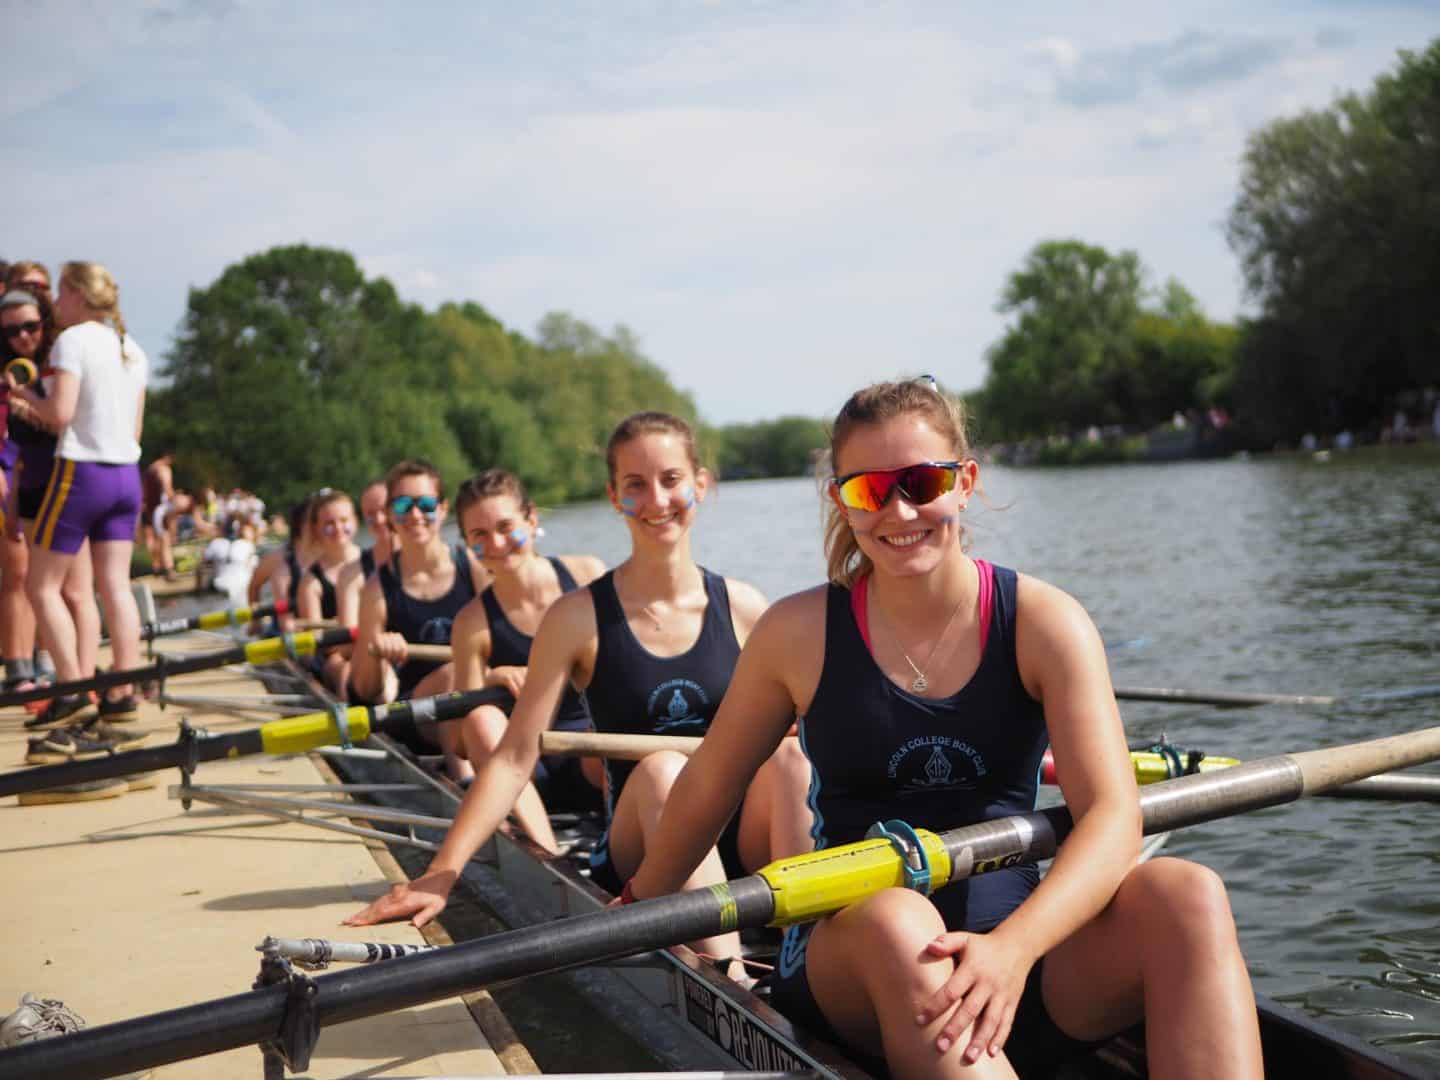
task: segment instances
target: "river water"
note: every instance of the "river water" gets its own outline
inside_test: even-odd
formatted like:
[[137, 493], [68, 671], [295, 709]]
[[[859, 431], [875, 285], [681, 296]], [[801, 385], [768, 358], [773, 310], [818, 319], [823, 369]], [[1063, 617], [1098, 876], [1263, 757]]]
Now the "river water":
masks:
[[[970, 501], [971, 553], [1047, 580], [1074, 594], [1091, 613], [1107, 642], [1115, 684], [1347, 696], [1440, 684], [1440, 461], [1432, 451], [1319, 460], [1300, 458], [1047, 470], [981, 469], [985, 498]], [[1345, 1031], [1440, 1070], [1440, 806], [1315, 799], [1185, 830], [1172, 836], [1166, 852], [1205, 863], [1226, 881], [1256, 989]], [[1440, 698], [1224, 711], [1186, 705], [1121, 703], [1131, 738], [1169, 737], [1178, 744], [1240, 759], [1355, 741], [1440, 724]], [[705, 503], [693, 537], [697, 559], [714, 570], [752, 582], [773, 599], [822, 581], [821, 502], [814, 480], [722, 483]], [[613, 566], [628, 550], [627, 533], [607, 503], [563, 507], [544, 514], [547, 553], [594, 553]]]
[[[1419, 454], [1316, 461], [1307, 458], [1048, 470], [982, 467], [985, 498], [970, 503], [971, 553], [1066, 588], [1087, 607], [1107, 641], [1116, 685], [1340, 695], [1440, 684], [1440, 461]], [[1314, 799], [1176, 833], [1166, 851], [1205, 863], [1227, 882], [1256, 989], [1365, 1039], [1440, 1068], [1440, 806]], [[696, 558], [713, 569], [752, 582], [773, 599], [822, 581], [820, 498], [811, 479], [720, 484], [705, 504], [693, 536]], [[1369, 738], [1440, 724], [1439, 696], [1391, 703], [1237, 710], [1166, 704], [1122, 703], [1127, 730], [1135, 738], [1169, 735], [1176, 743], [1242, 759]], [[607, 503], [561, 508], [544, 516], [546, 551], [595, 553], [612, 565], [627, 553], [627, 534]]]

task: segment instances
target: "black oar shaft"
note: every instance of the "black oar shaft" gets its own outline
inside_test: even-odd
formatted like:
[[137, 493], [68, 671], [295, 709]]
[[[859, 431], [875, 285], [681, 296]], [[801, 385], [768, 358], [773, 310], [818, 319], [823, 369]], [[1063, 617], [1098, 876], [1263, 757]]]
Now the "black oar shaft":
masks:
[[193, 760], [190, 743], [184, 740], [162, 746], [121, 752], [106, 757], [38, 767], [0, 775], [0, 796], [15, 795], [93, 781], [179, 767], [188, 761], [205, 762], [260, 753], [263, 749], [261, 732], [257, 729], [239, 733], [193, 739]]
[[1301, 706], [1325, 706], [1337, 704], [1341, 699], [1331, 696], [1321, 696], [1192, 690], [1172, 688], [1137, 687], [1116, 687], [1114, 693], [1118, 700], [1165, 702], [1214, 705], [1219, 707], [1242, 708], [1273, 704]]
[[[154, 663], [137, 668], [106, 672], [84, 679], [0, 695], [0, 706], [13, 705], [71, 694], [195, 672], [247, 661], [260, 662], [261, 657], [270, 660], [285, 658], [284, 638], [274, 638], [238, 645], [225, 649], [196, 654], [163, 656]], [[347, 644], [353, 640], [353, 634], [347, 628], [338, 628], [315, 634], [302, 632], [289, 638], [302, 653]]]
[[[868, 858], [877, 840], [779, 862], [751, 877], [633, 905], [505, 933], [426, 954], [315, 979], [317, 1021], [322, 1027], [477, 989], [493, 982], [568, 968], [787, 918], [778, 899], [786, 899], [788, 867], [803, 867], [793, 880], [804, 882], [803, 866], [833, 859]], [[43, 1076], [76, 1080], [145, 1068], [250, 1044], [278, 1033], [286, 1009], [283, 991], [272, 988], [26, 1044], [0, 1054], [0, 1079]], [[1278, 756], [1149, 786], [1140, 795], [1145, 831], [1151, 834], [1316, 794], [1374, 773], [1440, 759], [1440, 727], [1330, 750]], [[1071, 825], [1068, 810], [1055, 809], [953, 830], [937, 836], [953, 864], [949, 880], [1053, 855]], [[840, 907], [877, 886], [854, 883], [815, 903], [813, 894], [785, 903], [791, 912], [808, 908], [810, 919]]]
[[228, 626], [240, 626], [288, 611], [288, 603], [282, 600], [275, 603], [211, 612], [193, 616], [146, 623], [141, 626], [141, 639], [149, 641], [159, 637], [182, 633], [198, 629], [218, 630]]
[[[188, 761], [203, 762], [262, 753], [296, 753], [341, 741], [332, 713], [318, 712], [273, 722], [247, 731], [216, 736], [191, 736], [165, 746], [120, 752], [106, 757], [19, 770], [0, 775], [0, 797], [181, 766]], [[459, 718], [480, 705], [491, 704], [507, 707], [514, 702], [507, 690], [493, 688], [459, 692], [365, 708], [366, 731], [382, 729], [426, 715], [440, 721]]]
[[[593, 913], [375, 965], [316, 977], [315, 1006], [320, 1027], [342, 1023], [455, 995], [499, 981], [531, 974], [540, 968], [553, 971], [624, 956], [705, 936], [720, 924], [764, 925], [772, 910], [769, 888], [758, 876], [731, 883], [727, 894], [703, 889], [619, 910]], [[0, 1053], [0, 1080], [41, 1077], [57, 1080], [82, 1080], [147, 1068], [256, 1043], [278, 1035], [287, 1005], [284, 987], [271, 987], [122, 1022], [89, 1028], [58, 1039], [40, 1040]]]

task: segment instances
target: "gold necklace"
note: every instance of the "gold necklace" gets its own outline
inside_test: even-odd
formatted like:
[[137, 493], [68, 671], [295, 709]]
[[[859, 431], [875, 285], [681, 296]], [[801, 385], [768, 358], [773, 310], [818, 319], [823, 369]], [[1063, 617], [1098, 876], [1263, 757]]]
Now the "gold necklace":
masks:
[[[911, 691], [924, 694], [929, 687], [925, 672], [929, 669], [954, 620], [967, 598], [963, 595], [954, 607], [941, 633], [924, 662], [924, 668], [917, 666], [905, 650], [898, 634], [891, 630], [891, 635], [896, 641], [906, 662], [915, 674], [911, 684]], [[869, 610], [878, 615], [878, 606], [872, 606]]]

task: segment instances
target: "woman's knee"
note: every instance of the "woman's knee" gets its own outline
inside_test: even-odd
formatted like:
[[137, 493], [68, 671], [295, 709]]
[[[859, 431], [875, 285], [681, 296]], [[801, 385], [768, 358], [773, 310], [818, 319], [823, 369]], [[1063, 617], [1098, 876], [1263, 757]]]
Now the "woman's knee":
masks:
[[1127, 898], [1141, 914], [1143, 925], [1173, 945], [1188, 940], [1207, 940], [1219, 936], [1232, 939], [1235, 935], [1234, 919], [1224, 882], [1214, 871], [1202, 865], [1177, 858], [1157, 858], [1137, 866], [1125, 880]]
[[664, 800], [688, 760], [687, 756], [674, 751], [665, 750], [650, 754], [637, 763], [625, 785], [627, 791], [638, 782], [639, 789]]
[[463, 744], [468, 754], [478, 752], [485, 755], [492, 754], [499, 745], [508, 727], [508, 720], [505, 714], [497, 708], [488, 705], [478, 707], [463, 718], [461, 722]]
[[867, 950], [865, 955], [872, 959], [882, 956], [893, 961], [918, 960], [927, 943], [946, 930], [943, 921], [934, 905], [920, 893], [908, 889], [888, 888], [846, 909], [843, 921], [851, 938]]

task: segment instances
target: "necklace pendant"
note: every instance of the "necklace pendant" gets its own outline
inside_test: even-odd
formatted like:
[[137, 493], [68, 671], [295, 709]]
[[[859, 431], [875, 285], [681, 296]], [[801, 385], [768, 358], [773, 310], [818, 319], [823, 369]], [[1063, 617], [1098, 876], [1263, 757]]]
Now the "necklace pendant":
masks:
[[928, 682], [923, 674], [917, 674], [911, 685], [912, 690], [918, 693], [924, 693], [928, 688]]

